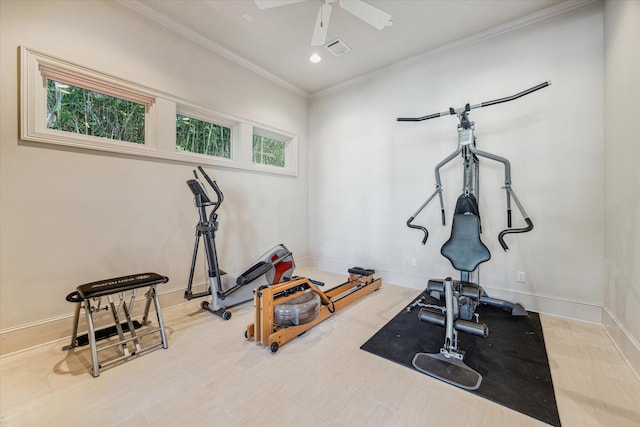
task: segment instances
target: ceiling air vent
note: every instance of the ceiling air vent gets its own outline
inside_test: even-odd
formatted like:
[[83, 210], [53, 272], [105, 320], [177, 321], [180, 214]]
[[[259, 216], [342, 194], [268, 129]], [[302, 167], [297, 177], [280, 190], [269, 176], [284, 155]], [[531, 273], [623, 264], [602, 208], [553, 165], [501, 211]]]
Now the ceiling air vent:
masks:
[[325, 48], [329, 50], [332, 54], [336, 56], [340, 56], [350, 51], [351, 49], [343, 42], [339, 39], [337, 39], [325, 45]]

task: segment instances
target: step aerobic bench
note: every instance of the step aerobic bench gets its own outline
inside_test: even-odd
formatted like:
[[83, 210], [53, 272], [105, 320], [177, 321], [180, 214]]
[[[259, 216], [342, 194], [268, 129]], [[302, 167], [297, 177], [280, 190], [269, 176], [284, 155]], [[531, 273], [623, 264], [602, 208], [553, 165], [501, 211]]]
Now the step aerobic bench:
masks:
[[[93, 376], [98, 377], [101, 368], [160, 346], [168, 348], [160, 304], [155, 285], [168, 282], [169, 278], [153, 273], [145, 273], [115, 278], [84, 284], [77, 287], [75, 291], [66, 296], [66, 300], [76, 304], [73, 331], [70, 344], [62, 348], [68, 350], [73, 348], [90, 344], [93, 364]], [[135, 321], [131, 318], [138, 288], [149, 288], [145, 294], [146, 304], [142, 322]], [[110, 311], [115, 324], [96, 331], [94, 325], [93, 313], [103, 310]], [[158, 323], [156, 328], [147, 328], [138, 335], [135, 329], [152, 324], [148, 319], [150, 307], [152, 300], [154, 304]], [[88, 333], [78, 337], [78, 326], [81, 307], [85, 310], [88, 329]], [[98, 352], [114, 347], [119, 348], [118, 355], [103, 362], [98, 361]], [[142, 347], [141, 338], [160, 331], [160, 340]], [[119, 340], [98, 348], [96, 342], [118, 335]], [[102, 296], [107, 298], [108, 304], [101, 308]], [[114, 298], [115, 294], [119, 295], [117, 307]], [[127, 294], [131, 295], [128, 303]], [[119, 319], [124, 316], [123, 322]]]

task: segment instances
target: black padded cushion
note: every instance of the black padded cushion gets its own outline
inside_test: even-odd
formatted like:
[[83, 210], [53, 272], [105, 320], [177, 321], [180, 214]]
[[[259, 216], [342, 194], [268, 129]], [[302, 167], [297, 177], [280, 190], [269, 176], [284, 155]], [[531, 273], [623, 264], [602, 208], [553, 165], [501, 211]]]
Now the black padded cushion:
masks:
[[480, 239], [480, 224], [479, 219], [476, 215], [470, 214], [456, 214], [453, 219], [451, 237], [441, 248], [441, 254], [447, 258], [457, 270], [470, 272], [475, 270], [479, 264], [490, 259], [491, 255], [490, 252]]
[[375, 270], [374, 269], [370, 269], [359, 267], [353, 267], [348, 269], [348, 273], [353, 274], [355, 274], [363, 276], [369, 276], [374, 274]]
[[168, 282], [169, 278], [153, 273], [144, 273], [127, 276], [124, 276], [90, 283], [84, 284], [77, 287], [78, 294], [83, 299], [102, 296], [148, 286], [160, 283], [164, 283]]
[[479, 212], [478, 203], [474, 195], [466, 195], [462, 194], [458, 199], [455, 206], [454, 215], [461, 214], [470, 213], [480, 218]]

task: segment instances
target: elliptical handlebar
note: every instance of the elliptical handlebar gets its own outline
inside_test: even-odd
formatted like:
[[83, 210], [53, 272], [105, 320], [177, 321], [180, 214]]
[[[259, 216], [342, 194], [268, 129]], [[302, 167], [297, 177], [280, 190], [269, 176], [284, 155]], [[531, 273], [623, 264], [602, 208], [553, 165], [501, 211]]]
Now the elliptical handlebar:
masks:
[[[213, 212], [215, 212], [219, 208], [224, 199], [224, 196], [216, 181], [211, 179], [204, 170], [201, 166], [197, 166], [198, 169], [205, 179], [216, 193], [217, 201], [212, 204], [214, 205]], [[194, 169], [194, 175], [198, 178], [196, 171]]]
[[463, 107], [456, 109], [451, 107], [449, 110], [420, 117], [398, 117], [396, 121], [407, 122], [411, 122], [422, 121], [444, 116], [453, 115], [467, 111], [467, 112], [473, 109], [485, 107], [514, 100], [551, 85], [551, 81], [547, 81], [515, 94], [507, 97], [499, 98], [494, 100], [482, 102], [482, 103], [473, 105], [467, 104]]

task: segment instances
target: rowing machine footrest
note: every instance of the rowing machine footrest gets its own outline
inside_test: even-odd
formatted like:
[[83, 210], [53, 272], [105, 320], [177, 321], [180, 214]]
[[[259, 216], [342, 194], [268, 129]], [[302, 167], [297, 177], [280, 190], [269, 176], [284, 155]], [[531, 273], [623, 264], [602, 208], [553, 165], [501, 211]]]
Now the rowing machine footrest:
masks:
[[317, 280], [311, 279], [308, 280], [314, 284], [314, 285], [319, 286], [324, 286], [325, 284], [326, 283]]

